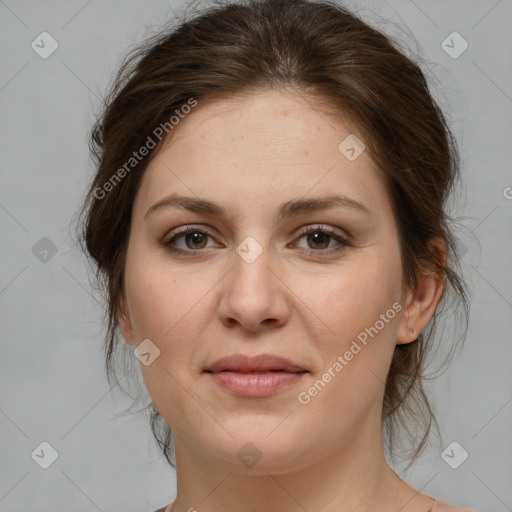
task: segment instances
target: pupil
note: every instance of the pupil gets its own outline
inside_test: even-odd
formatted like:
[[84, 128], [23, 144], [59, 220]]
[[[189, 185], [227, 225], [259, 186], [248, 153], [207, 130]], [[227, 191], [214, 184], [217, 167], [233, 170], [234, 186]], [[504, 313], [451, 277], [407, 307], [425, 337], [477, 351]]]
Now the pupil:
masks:
[[[202, 239], [203, 235], [202, 233], [194, 232], [195, 233], [190, 233], [189, 235], [192, 239], [192, 244], [200, 244]], [[196, 238], [197, 237], [199, 238]]]
[[317, 232], [309, 236], [312, 238], [313, 238], [313, 243], [317, 244], [319, 243], [323, 245], [324, 247], [321, 248], [325, 248], [326, 245], [328, 245], [328, 241], [327, 240], [327, 244], [322, 244], [322, 239], [324, 239], [325, 237], [324, 243], [328, 238], [325, 233]]

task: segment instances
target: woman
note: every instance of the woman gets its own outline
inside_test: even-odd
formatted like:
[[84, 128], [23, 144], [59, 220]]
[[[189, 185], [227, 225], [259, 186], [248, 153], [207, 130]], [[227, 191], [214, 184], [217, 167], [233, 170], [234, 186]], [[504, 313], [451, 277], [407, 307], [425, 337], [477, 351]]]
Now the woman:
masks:
[[108, 295], [109, 333], [106, 346], [108, 376], [112, 374], [118, 331], [137, 357], [152, 404], [152, 429], [168, 462], [177, 468], [177, 499], [158, 512], [241, 510], [256, 511], [300, 510], [330, 512], [393, 510], [407, 512], [464, 511], [412, 488], [391, 469], [384, 453], [396, 454], [398, 425], [410, 431], [411, 461], [422, 451], [434, 418], [422, 386], [425, 357], [434, 337], [436, 321], [450, 293], [467, 313], [467, 303], [445, 207], [449, 193], [459, 174], [457, 146], [418, 66], [387, 37], [332, 1], [271, 0], [220, 5], [158, 36], [123, 64], [90, 140], [98, 168], [83, 207], [83, 248], [94, 260]]

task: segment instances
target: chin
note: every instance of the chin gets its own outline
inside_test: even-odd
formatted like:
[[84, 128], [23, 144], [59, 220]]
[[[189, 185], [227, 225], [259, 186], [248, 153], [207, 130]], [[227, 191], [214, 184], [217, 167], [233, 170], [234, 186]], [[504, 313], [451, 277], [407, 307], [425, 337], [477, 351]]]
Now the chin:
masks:
[[309, 446], [314, 440], [315, 435], [302, 428], [295, 432], [292, 425], [285, 425], [287, 420], [280, 424], [283, 419], [267, 416], [258, 421], [253, 418], [248, 418], [246, 422], [238, 420], [236, 429], [227, 423], [222, 423], [233, 438], [224, 433], [221, 438], [205, 440], [208, 444], [205, 448], [211, 458], [215, 458], [237, 473], [255, 475], [282, 474], [297, 470], [307, 466], [313, 462], [312, 458], [318, 458], [321, 450], [318, 446]]

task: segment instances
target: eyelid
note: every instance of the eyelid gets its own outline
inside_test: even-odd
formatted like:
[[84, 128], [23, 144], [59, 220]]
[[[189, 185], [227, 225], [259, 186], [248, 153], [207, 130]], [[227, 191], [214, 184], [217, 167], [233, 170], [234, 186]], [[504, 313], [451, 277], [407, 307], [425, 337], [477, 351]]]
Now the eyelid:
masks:
[[343, 233], [339, 232], [339, 229], [334, 228], [324, 224], [310, 224], [299, 230], [295, 237], [301, 236], [310, 232], [320, 231], [337, 236], [344, 239], [347, 243], [351, 237], [347, 233]]
[[[180, 235], [185, 234], [196, 231], [206, 234], [212, 238], [215, 238], [210, 229], [203, 227], [206, 225], [199, 225], [189, 224], [191, 225], [186, 225], [175, 228], [168, 232], [164, 238], [162, 243], [165, 245], [169, 243], [173, 239]], [[191, 252], [190, 250], [186, 252]]]

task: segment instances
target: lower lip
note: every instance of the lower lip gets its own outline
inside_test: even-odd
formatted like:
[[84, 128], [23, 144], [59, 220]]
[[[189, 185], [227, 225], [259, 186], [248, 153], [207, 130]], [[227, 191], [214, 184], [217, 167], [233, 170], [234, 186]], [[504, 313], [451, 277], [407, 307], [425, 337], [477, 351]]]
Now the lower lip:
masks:
[[216, 373], [209, 373], [215, 383], [224, 389], [236, 395], [246, 397], [265, 397], [273, 394], [280, 390], [298, 383], [306, 372], [294, 373], [286, 372], [282, 371], [278, 372], [273, 372], [245, 373], [230, 371], [224, 371]]

